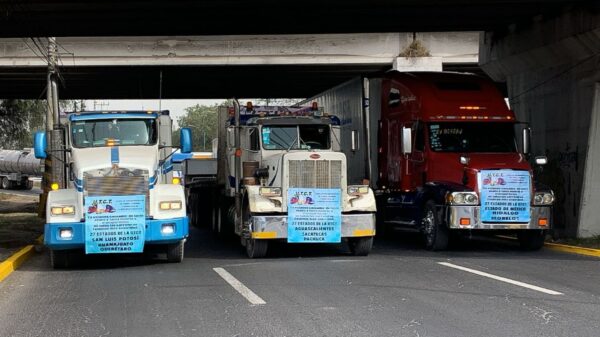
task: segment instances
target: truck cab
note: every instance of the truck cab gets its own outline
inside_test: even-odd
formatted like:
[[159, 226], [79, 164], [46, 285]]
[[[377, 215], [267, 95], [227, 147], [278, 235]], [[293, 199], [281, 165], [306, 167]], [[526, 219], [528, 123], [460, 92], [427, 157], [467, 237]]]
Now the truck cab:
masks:
[[[420, 228], [424, 232], [427, 246], [432, 249], [445, 249], [450, 232], [475, 233], [494, 233], [503, 232], [517, 234], [524, 248], [539, 249], [551, 222], [551, 206], [554, 200], [552, 191], [535, 182], [533, 168], [529, 161], [529, 130], [526, 125], [517, 123], [515, 113], [508, 108], [503, 98], [493, 84], [475, 75], [452, 73], [403, 73], [391, 72], [382, 82], [381, 118], [379, 124], [378, 185], [382, 195], [381, 202], [385, 209], [385, 220], [391, 225], [396, 224]], [[515, 130], [522, 130], [521, 149]], [[546, 158], [540, 157], [535, 160], [542, 165]]]
[[427, 249], [437, 250], [446, 249], [451, 234], [516, 234], [525, 249], [539, 249], [543, 244], [545, 235], [552, 225], [553, 192], [535, 181], [536, 171], [547, 161], [545, 157], [533, 157], [530, 151], [530, 128], [524, 123], [519, 123], [514, 112], [508, 107], [501, 93], [491, 80], [473, 74], [450, 72], [408, 72], [389, 71], [352, 79], [304, 101], [315, 101], [344, 121], [341, 134], [342, 148], [348, 159], [350, 181], [368, 179], [376, 194], [378, 213], [377, 219], [378, 233], [383, 235], [389, 228], [423, 232]]
[[[347, 168], [345, 155], [340, 149], [340, 122], [337, 117], [325, 115], [313, 107], [255, 107], [250, 104], [241, 109], [238, 126], [231, 109], [223, 109], [219, 134], [219, 180], [223, 185], [221, 210], [215, 209], [221, 215], [213, 218], [226, 220], [233, 225], [234, 232], [240, 237], [249, 257], [263, 257], [266, 253], [269, 240], [283, 240], [291, 243], [300, 242], [335, 242], [348, 241], [351, 251], [357, 255], [367, 255], [370, 251], [375, 230], [375, 201], [373, 191], [366, 185], [348, 185], [346, 177]], [[318, 198], [326, 194], [331, 197], [329, 205], [333, 208], [322, 215], [330, 220], [305, 219], [307, 225], [301, 228], [297, 226], [300, 216], [295, 216], [295, 210], [301, 203], [303, 207], [319, 203]], [[335, 223], [338, 218], [338, 229], [320, 230], [320, 226], [329, 222]], [[240, 202], [235, 204], [236, 184], [239, 184]], [[222, 223], [216, 226], [221, 229], [226, 224]], [[239, 146], [235, 141], [239, 135]], [[310, 198], [305, 196], [314, 193]]]
[[[46, 151], [47, 143], [45, 133], [35, 134], [36, 156], [41, 159], [49, 156], [54, 160], [64, 159], [68, 179], [64, 182], [51, 182], [52, 190], [47, 195], [44, 243], [51, 251], [51, 260], [54, 267], [65, 267], [70, 265], [78, 254], [115, 253], [142, 253], [151, 245], [164, 246], [168, 261], [179, 262], [183, 259], [184, 244], [188, 234], [188, 221], [183, 187], [173, 178], [171, 158], [172, 152], [171, 133], [172, 123], [167, 111], [93, 111], [69, 114], [64, 127], [64, 152], [54, 153]], [[189, 152], [191, 148], [189, 130], [185, 128], [182, 132], [182, 152]]]

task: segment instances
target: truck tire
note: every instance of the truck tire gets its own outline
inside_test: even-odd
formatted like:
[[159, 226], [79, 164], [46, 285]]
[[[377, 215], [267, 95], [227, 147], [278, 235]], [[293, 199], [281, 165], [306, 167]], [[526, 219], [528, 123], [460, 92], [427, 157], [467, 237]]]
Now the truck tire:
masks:
[[179, 263], [183, 261], [184, 256], [184, 252], [185, 240], [182, 240], [177, 243], [167, 245], [167, 261], [170, 263]]
[[253, 259], [256, 258], [261, 258], [265, 257], [268, 249], [268, 240], [264, 239], [246, 239], [246, 252], [248, 257]]
[[222, 212], [221, 208], [217, 205], [215, 205], [212, 209], [212, 222], [211, 220], [212, 229], [213, 233], [217, 234], [221, 232], [222, 220]]
[[77, 267], [81, 261], [83, 253], [77, 250], [50, 250], [50, 261], [52, 269], [63, 269], [68, 268]]
[[520, 246], [522, 250], [535, 251], [539, 250], [543, 247], [545, 239], [546, 234], [546, 230], [523, 230], [519, 231], [517, 235]]
[[24, 184], [23, 183], [23, 188], [27, 190], [32, 190], [33, 186], [33, 181], [29, 180], [26, 180]]
[[10, 185], [9, 181], [7, 177], [3, 177], [0, 186], [3, 189], [8, 190], [10, 186]]
[[187, 202], [188, 211], [189, 215], [189, 221], [190, 225], [196, 227], [196, 218], [195, 199], [195, 195], [193, 193], [189, 195]]
[[421, 221], [425, 242], [426, 249], [434, 251], [444, 250], [447, 249], [449, 241], [449, 235], [448, 230], [441, 220], [440, 220], [436, 210], [436, 203], [432, 200], [428, 200], [425, 204]]
[[360, 237], [356, 238], [348, 238], [348, 245], [353, 256], [367, 256], [371, 252], [373, 244], [373, 237]]

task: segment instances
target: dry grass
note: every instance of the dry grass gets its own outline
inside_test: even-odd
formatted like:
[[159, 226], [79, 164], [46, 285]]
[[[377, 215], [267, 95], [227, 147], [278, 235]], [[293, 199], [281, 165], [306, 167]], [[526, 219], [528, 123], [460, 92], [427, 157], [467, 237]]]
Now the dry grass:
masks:
[[15, 195], [7, 193], [0, 193], [0, 248], [8, 249], [22, 246], [34, 243], [37, 238], [42, 234], [45, 221], [37, 216], [38, 195], [27, 196]]
[[43, 233], [44, 224], [45, 220], [38, 217], [33, 213], [12, 213], [10, 214], [0, 214], [0, 247], [6, 248], [19, 247], [29, 244], [33, 244], [38, 237]]
[[398, 56], [410, 58], [415, 57], [427, 57], [431, 56], [430, 52], [429, 51], [420, 40], [418, 40], [414, 39], [412, 43], [405, 48]]

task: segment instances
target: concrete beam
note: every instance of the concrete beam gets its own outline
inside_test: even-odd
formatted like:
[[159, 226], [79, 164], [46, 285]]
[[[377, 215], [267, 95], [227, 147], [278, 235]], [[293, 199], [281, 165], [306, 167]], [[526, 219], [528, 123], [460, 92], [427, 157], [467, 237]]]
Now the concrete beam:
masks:
[[[413, 33], [373, 33], [367, 34], [278, 35], [254, 36], [203, 36], [169, 37], [128, 37], [58, 38], [61, 48], [61, 63], [63, 67], [109, 66], [135, 66], [240, 65], [318, 65], [345, 64], [370, 64], [391, 65], [399, 54], [412, 42]], [[430, 51], [432, 57], [440, 58], [443, 63], [477, 63], [478, 57], [479, 33], [474, 32], [445, 33], [420, 33], [416, 35]], [[0, 67], [41, 67], [47, 64], [31, 39], [0, 39]]]
[[442, 57], [415, 57], [413, 58], [399, 57], [394, 60], [392, 69], [399, 71], [443, 71], [442, 61]]

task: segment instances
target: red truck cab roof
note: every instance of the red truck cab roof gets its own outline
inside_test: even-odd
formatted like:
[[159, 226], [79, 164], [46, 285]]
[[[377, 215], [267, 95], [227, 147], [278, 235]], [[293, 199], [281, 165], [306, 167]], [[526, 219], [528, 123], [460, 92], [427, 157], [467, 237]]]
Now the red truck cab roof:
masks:
[[411, 120], [440, 121], [481, 121], [514, 122], [515, 114], [507, 106], [499, 90], [488, 80], [473, 74], [449, 72], [414, 72], [408, 73], [404, 72], [390, 71], [385, 74], [384, 78], [389, 80], [384, 86], [383, 95], [389, 95], [383, 98], [383, 102], [388, 102], [388, 106], [383, 109], [391, 114], [409, 112]]

